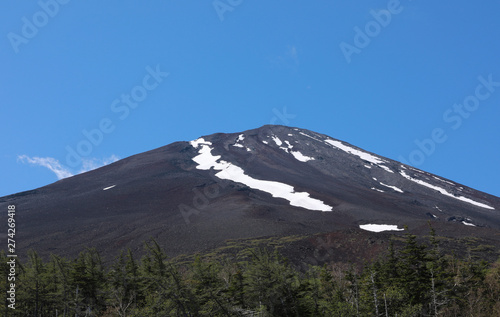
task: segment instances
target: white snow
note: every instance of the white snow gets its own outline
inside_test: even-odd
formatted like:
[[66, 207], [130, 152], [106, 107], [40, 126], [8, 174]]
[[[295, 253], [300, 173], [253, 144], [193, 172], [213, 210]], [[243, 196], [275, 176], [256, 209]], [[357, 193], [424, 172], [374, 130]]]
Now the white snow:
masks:
[[435, 208], [441, 212], [443, 212], [436, 204]]
[[435, 178], [435, 179], [445, 183], [447, 183], [451, 185], [456, 185], [453, 183], [448, 181], [435, 176], [432, 177]]
[[399, 229], [397, 225], [389, 225], [381, 224], [383, 225], [377, 224], [368, 224], [364, 225], [361, 225], [359, 226], [361, 229], [373, 232], [393, 231], [402, 231], [405, 229]]
[[438, 218], [436, 215], [432, 214], [430, 214], [434, 217], [432, 218]]
[[243, 141], [245, 137], [244, 138], [244, 134], [240, 134], [237, 139], [235, 144], [232, 145], [236, 147], [244, 148], [246, 146], [241, 145], [243, 144], [241, 144], [237, 142]]
[[456, 196], [448, 192], [444, 189], [414, 178], [413, 178], [405, 173], [404, 171], [400, 171], [400, 174], [404, 177], [416, 183], [421, 185], [435, 190], [446, 196], [454, 198], [483, 208], [490, 209], [494, 210], [494, 208], [488, 205], [474, 201], [474, 200], [461, 196]]
[[[287, 146], [285, 146], [287, 147], [283, 146], [278, 147], [288, 153], [290, 153], [289, 149], [290, 151], [293, 147], [293, 145], [291, 145], [289, 141], [285, 140], [284, 143], [286, 143]], [[284, 142], [280, 143], [283, 144], [283, 143]]]
[[381, 182], [380, 181], [380, 185], [390, 188], [398, 192], [403, 193], [403, 190], [402, 190], [395, 186], [387, 185]]
[[309, 193], [305, 192], [295, 192], [294, 187], [280, 182], [255, 179], [245, 173], [243, 169], [224, 160], [220, 160], [221, 156], [215, 156], [211, 154], [210, 143], [202, 139], [190, 142], [196, 148], [201, 147], [198, 152], [199, 154], [192, 159], [198, 164], [197, 169], [206, 170], [212, 169], [220, 171], [214, 175], [224, 180], [225, 179], [244, 184], [252, 188], [270, 193], [274, 197], [284, 198], [289, 201], [291, 205], [311, 210], [328, 211], [333, 211], [332, 207], [325, 204], [323, 201], [309, 197]]
[[272, 138], [277, 145], [280, 146], [281, 146], [283, 142], [276, 136], [272, 136]]
[[293, 136], [293, 134], [288, 134], [288, 136]]
[[473, 227], [477, 226], [473, 224], [465, 221], [462, 221], [462, 225], [463, 224], [467, 226], [475, 226]]
[[385, 191], [372, 187], [371, 189], [379, 192], [385, 192]]
[[199, 138], [199, 139], [188, 142], [194, 147], [197, 148], [199, 144], [204, 144], [211, 145], [213, 144], [209, 141], [205, 141], [203, 138]]
[[363, 166], [370, 169], [373, 168], [369, 165], [365, 165]]
[[251, 149], [250, 148], [246, 148], [247, 152], [251, 152]]
[[380, 164], [384, 163], [384, 161], [370, 154], [350, 147], [345, 145], [338, 141], [327, 139], [325, 142], [346, 152], [354, 155], [359, 157], [364, 160], [376, 164]]
[[322, 142], [322, 141], [305, 133], [301, 132], [298, 132], [301, 134], [317, 141]]
[[117, 185], [113, 185], [105, 188], [103, 188], [103, 190], [107, 190], [115, 187]]
[[387, 167], [383, 165], [377, 165], [388, 172], [393, 173], [394, 173], [392, 170]]
[[267, 145], [268, 143], [269, 142], [264, 140], [261, 142]]
[[310, 160], [314, 160], [314, 158], [313, 157], [309, 157], [304, 155], [300, 152], [296, 151], [291, 151], [290, 153], [298, 160], [304, 162], [306, 162]]

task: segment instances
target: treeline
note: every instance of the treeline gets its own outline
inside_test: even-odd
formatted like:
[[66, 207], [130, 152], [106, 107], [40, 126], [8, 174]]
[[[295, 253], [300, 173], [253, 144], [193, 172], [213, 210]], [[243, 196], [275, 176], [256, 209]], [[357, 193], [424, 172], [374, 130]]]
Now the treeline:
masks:
[[[306, 272], [299, 272], [278, 252], [265, 249], [247, 249], [245, 260], [233, 261], [225, 259], [207, 261], [198, 257], [190, 264], [176, 264], [168, 260], [163, 249], [153, 240], [145, 244], [147, 254], [138, 261], [130, 251], [122, 252], [107, 270], [103, 265], [99, 253], [89, 248], [72, 261], [55, 255], [45, 262], [34, 252], [29, 252], [29, 260], [23, 265], [18, 264], [18, 274], [16, 278], [16, 310], [7, 309], [5, 304], [1, 311], [3, 316], [231, 316], [399, 316], [500, 316], [500, 262], [492, 264], [470, 260], [462, 260], [440, 252], [438, 240], [432, 229], [428, 241], [418, 242], [414, 235], [406, 234], [404, 245], [396, 251], [392, 243], [385, 256], [359, 271], [354, 268], [340, 268], [336, 266], [312, 267]], [[7, 256], [1, 253], [2, 276], [8, 273]], [[1, 290], [6, 295], [9, 283], [2, 278]]]

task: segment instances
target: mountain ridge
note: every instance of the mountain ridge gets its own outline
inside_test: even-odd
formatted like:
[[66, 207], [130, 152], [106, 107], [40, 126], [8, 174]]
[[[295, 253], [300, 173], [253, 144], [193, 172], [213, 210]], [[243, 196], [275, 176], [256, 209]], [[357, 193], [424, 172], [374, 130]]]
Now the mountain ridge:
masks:
[[[128, 247], [138, 252], [149, 237], [157, 239], [171, 256], [211, 249], [222, 246], [227, 240], [292, 235], [296, 234], [309, 236], [347, 230], [363, 230], [360, 225], [374, 224], [395, 226], [399, 229], [406, 225], [416, 230], [423, 230], [430, 221], [451, 236], [460, 237], [466, 233], [489, 238], [493, 232], [500, 230], [500, 198], [475, 190], [466, 186], [367, 151], [350, 144], [310, 130], [284, 126], [266, 125], [259, 128], [236, 133], [215, 133], [190, 141], [180, 141], [152, 150], [131, 156], [95, 170], [58, 181], [50, 185], [0, 198], [0, 209], [9, 204], [16, 204], [19, 232], [18, 237], [20, 250], [35, 248], [43, 254], [55, 253], [74, 255], [86, 246], [93, 246], [112, 256], [117, 248]], [[315, 210], [309, 203], [320, 204], [324, 210]]]

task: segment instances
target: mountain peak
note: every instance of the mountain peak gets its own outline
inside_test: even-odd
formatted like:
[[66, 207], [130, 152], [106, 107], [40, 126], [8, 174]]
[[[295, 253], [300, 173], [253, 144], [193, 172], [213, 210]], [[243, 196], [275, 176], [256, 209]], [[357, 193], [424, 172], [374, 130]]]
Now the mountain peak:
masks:
[[235, 133], [216, 133], [186, 142], [176, 142], [160, 148], [126, 158], [102, 168], [66, 179], [30, 192], [0, 198], [0, 205], [16, 204], [19, 214], [19, 239], [21, 247], [35, 246], [43, 252], [56, 252], [62, 254], [73, 254], [88, 246], [94, 246], [111, 253], [118, 247], [125, 246], [140, 250], [143, 241], [152, 236], [167, 246], [167, 251], [172, 255], [220, 246], [227, 240], [296, 234], [308, 235], [339, 230], [398, 230], [407, 224], [415, 228], [426, 228], [428, 220], [459, 236], [465, 230], [477, 230], [476, 234], [492, 235], [490, 230], [500, 230], [500, 199], [365, 150], [323, 134], [300, 128], [275, 125], [266, 125], [259, 128]]

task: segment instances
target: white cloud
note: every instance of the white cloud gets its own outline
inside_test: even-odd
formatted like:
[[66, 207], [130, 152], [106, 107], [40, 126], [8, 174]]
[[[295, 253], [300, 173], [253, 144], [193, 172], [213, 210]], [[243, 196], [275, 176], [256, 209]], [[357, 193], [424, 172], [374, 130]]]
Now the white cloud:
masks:
[[272, 65], [276, 67], [281, 68], [289, 69], [293, 71], [297, 71], [298, 68], [300, 63], [299, 59], [299, 55], [297, 47], [294, 45], [289, 45], [284, 52], [284, 53], [278, 56], [270, 58], [269, 60], [271, 64]]
[[73, 175], [67, 168], [61, 165], [59, 161], [53, 158], [48, 157], [44, 158], [36, 157], [31, 158], [26, 155], [19, 155], [18, 158], [21, 162], [45, 167], [55, 173], [58, 179], [61, 179], [69, 177]]
[[82, 161], [82, 167], [78, 173], [78, 174], [82, 173], [101, 167], [117, 161], [120, 159], [114, 154], [110, 156], [110, 157], [102, 159], [91, 158], [87, 159], [83, 158]]
[[[57, 159], [49, 157], [42, 158], [40, 157], [30, 157], [26, 155], [18, 155], [18, 161], [19, 161], [33, 165], [41, 166], [47, 168], [55, 174], [59, 180], [65, 178], [70, 177], [74, 175], [70, 170], [70, 169], [60, 163]], [[76, 174], [83, 173], [109, 164], [115, 162], [119, 159], [116, 155], [112, 154], [110, 157], [102, 159], [91, 158], [87, 159], [82, 159], [82, 168]]]
[[287, 52], [288, 57], [290, 57], [297, 66], [299, 63], [298, 53], [297, 50], [296, 46], [289, 46]]

